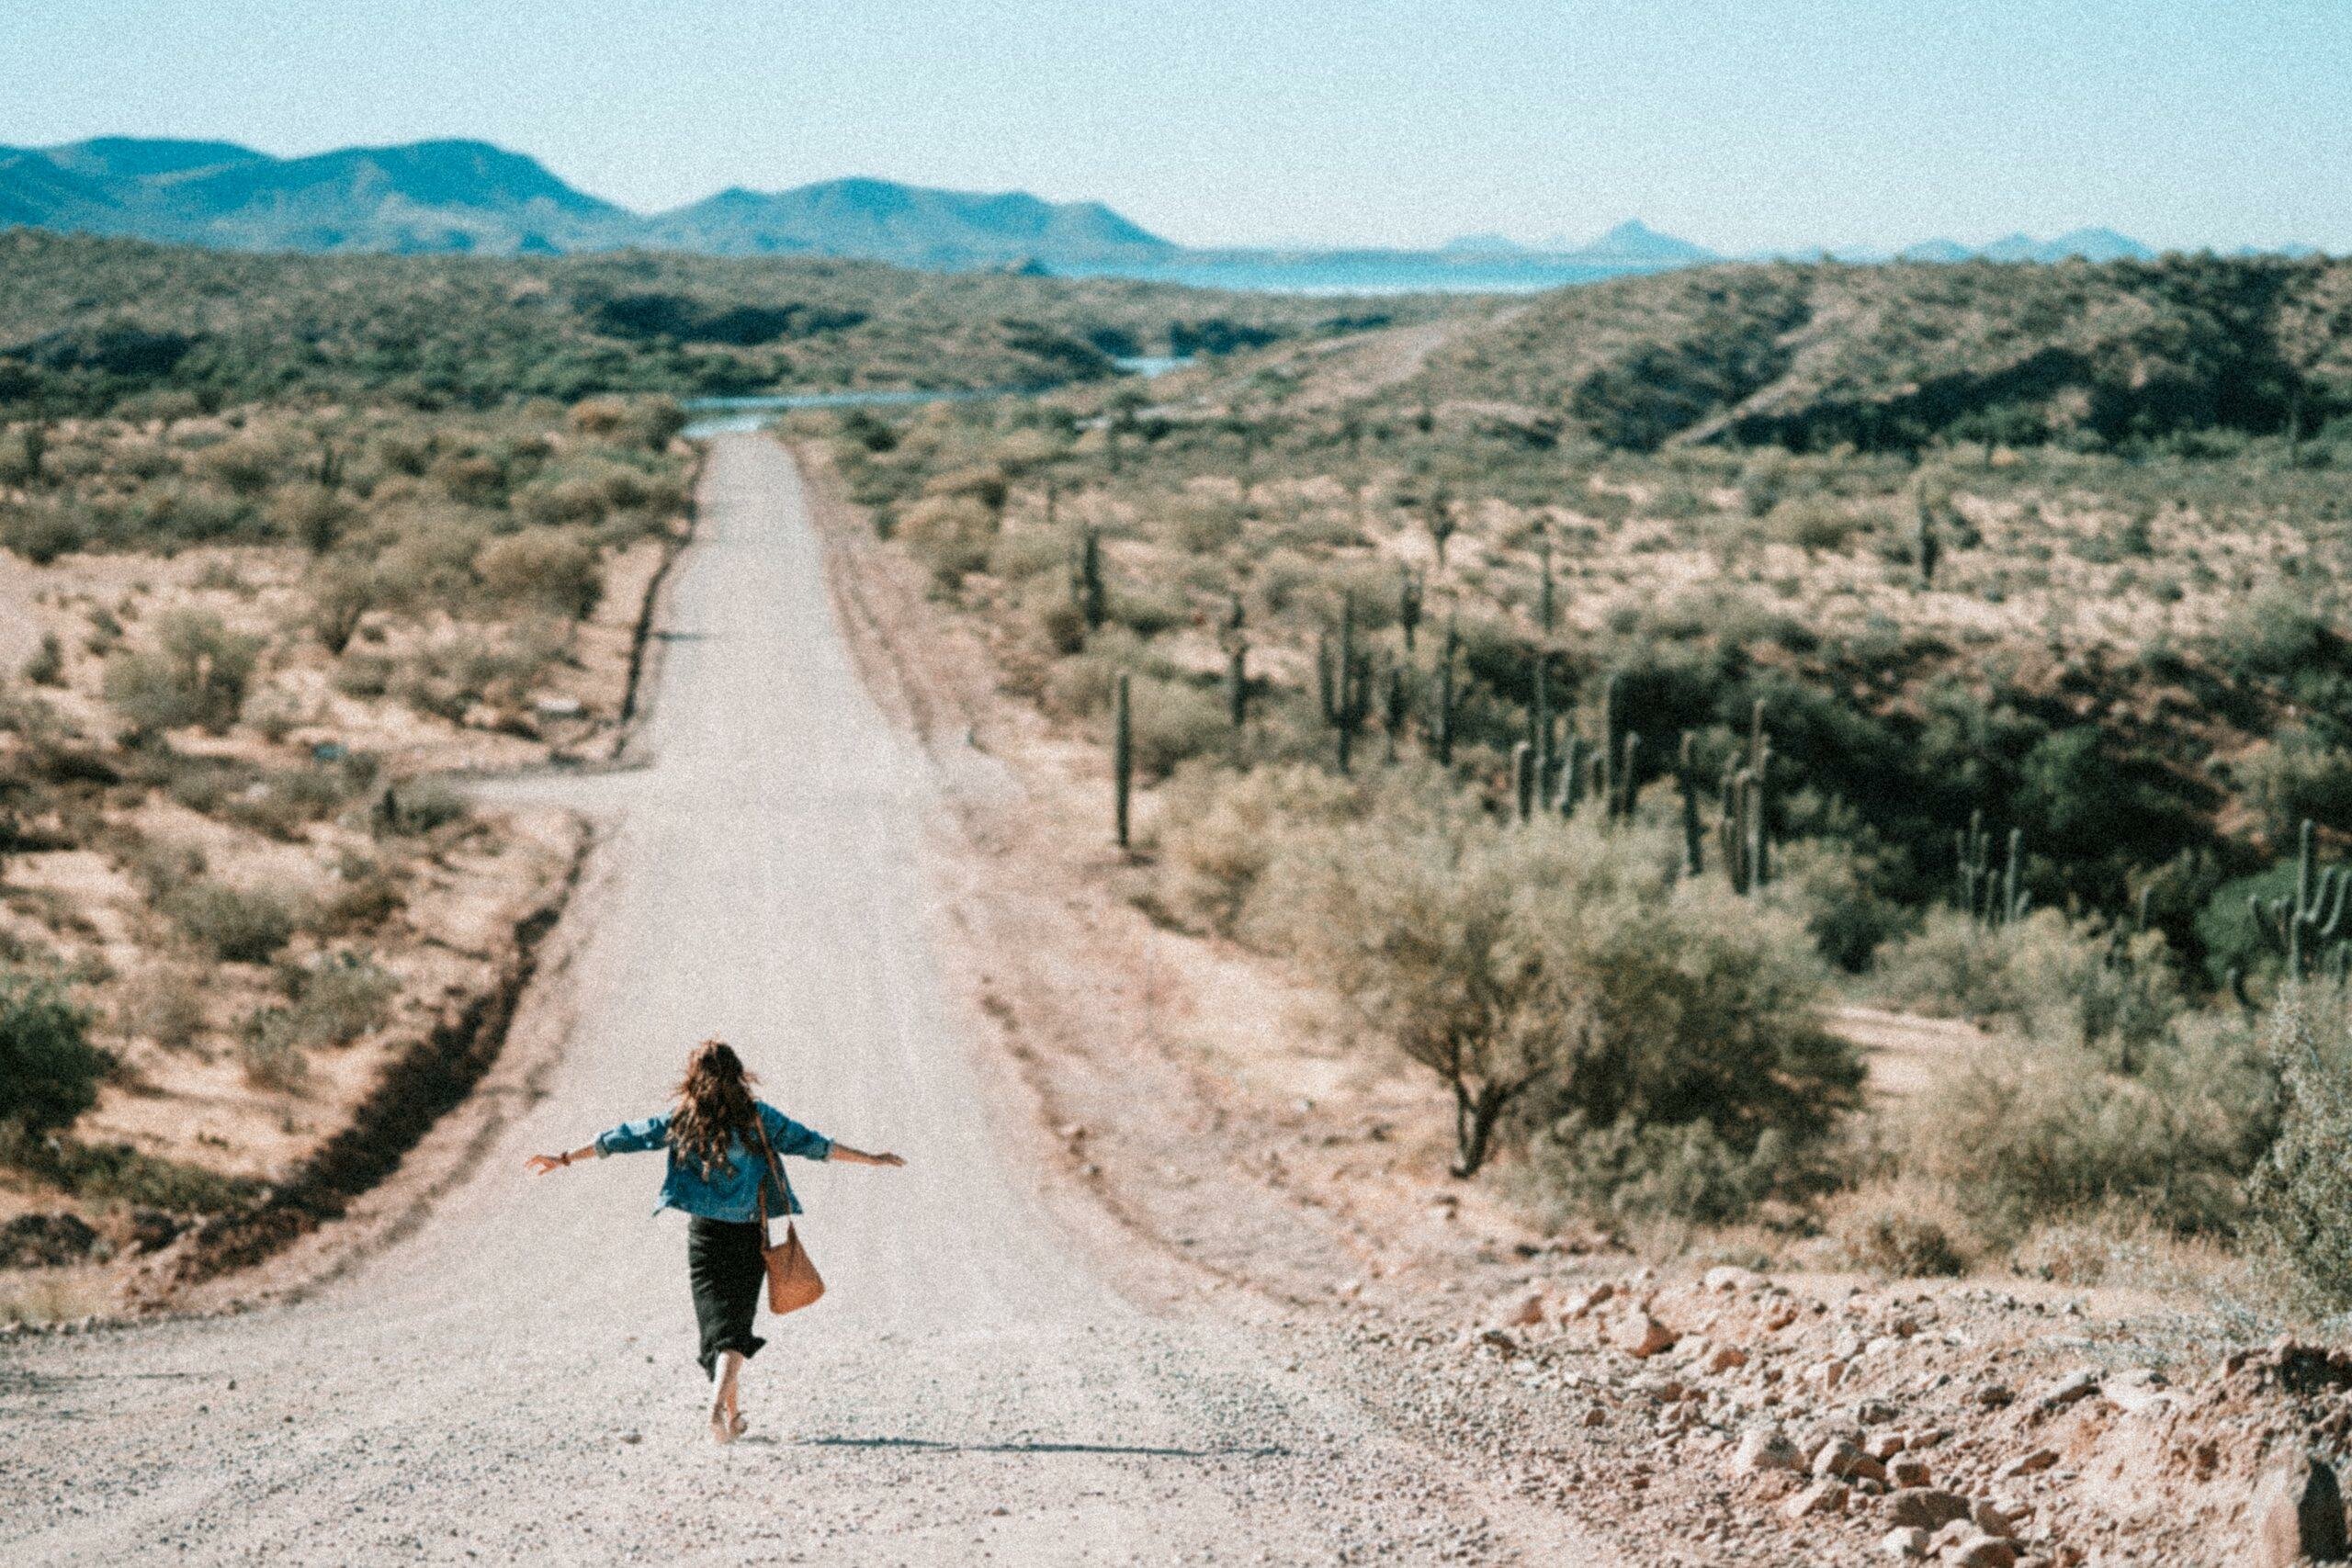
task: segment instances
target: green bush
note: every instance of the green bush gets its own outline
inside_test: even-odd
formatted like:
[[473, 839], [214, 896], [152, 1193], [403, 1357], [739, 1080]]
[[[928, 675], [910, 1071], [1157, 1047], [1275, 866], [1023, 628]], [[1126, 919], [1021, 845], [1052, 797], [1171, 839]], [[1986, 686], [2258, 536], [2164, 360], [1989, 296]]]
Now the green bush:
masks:
[[581, 621], [593, 613], [604, 592], [603, 570], [597, 550], [589, 541], [559, 529], [539, 527], [493, 538], [481, 546], [473, 565], [485, 591], [499, 602], [535, 608], [547, 614]]
[[2276, 1116], [2275, 1079], [2248, 1028], [2199, 1019], [2185, 1024], [2152, 1049], [2134, 1075], [2117, 1073], [2104, 1057], [2070, 1044], [2005, 1043], [1983, 1049], [1938, 1079], [1914, 1104], [1897, 1159], [1903, 1170], [1942, 1190], [1996, 1240], [2015, 1241], [2041, 1223], [2119, 1207], [2180, 1231], [2226, 1231], [2243, 1213], [2242, 1182], [2269, 1141]]
[[400, 989], [396, 976], [362, 954], [341, 953], [291, 971], [288, 978], [290, 999], [286, 1025], [292, 1037], [302, 1046], [342, 1047], [383, 1026], [390, 1015], [390, 1005]]
[[[1851, 1047], [1820, 1025], [1821, 975], [1795, 918], [1733, 897], [1717, 881], [1680, 879], [1672, 834], [1604, 830], [1587, 818], [1503, 828], [1427, 785], [1419, 799], [1391, 798], [1360, 821], [1297, 830], [1258, 878], [1244, 932], [1294, 954], [1340, 989], [1410, 1057], [1435, 1071], [1455, 1100], [1458, 1169], [1476, 1169], [1509, 1112], [1550, 1133], [1546, 1147], [1580, 1151], [1560, 1184], [1585, 1191], [1612, 1172], [1660, 1193], [1704, 1188], [1699, 1206], [1735, 1204], [1736, 1181], [1687, 1180], [1659, 1162], [1687, 1156], [1703, 1166], [1710, 1138], [1729, 1151], [1717, 1174], [1766, 1150], [1780, 1180], [1799, 1180], [1801, 1160], [1856, 1098], [1862, 1073]], [[1591, 1159], [1580, 1155], [1597, 1129], [1611, 1142]], [[1700, 1124], [1707, 1134], [1649, 1133]]]
[[96, 1102], [96, 1086], [112, 1066], [109, 1056], [87, 1042], [88, 1016], [51, 980], [0, 969], [0, 1122], [13, 1122], [32, 1132], [65, 1127]]
[[2248, 1183], [2256, 1238], [2289, 1281], [2325, 1311], [2352, 1308], [2352, 1034], [2347, 1034], [2346, 998], [2333, 987], [2290, 987], [2271, 1019], [2270, 1046], [2280, 1081], [2278, 1129]]
[[172, 889], [163, 899], [163, 910], [191, 940], [221, 962], [264, 964], [288, 942], [298, 926], [296, 911], [290, 902], [269, 891], [240, 888], [216, 879], [199, 877]]
[[198, 725], [214, 733], [223, 733], [238, 719], [262, 646], [259, 639], [229, 630], [216, 615], [180, 609], [159, 618], [155, 649], [121, 651], [108, 661], [104, 679], [106, 697], [137, 732], [148, 733]]

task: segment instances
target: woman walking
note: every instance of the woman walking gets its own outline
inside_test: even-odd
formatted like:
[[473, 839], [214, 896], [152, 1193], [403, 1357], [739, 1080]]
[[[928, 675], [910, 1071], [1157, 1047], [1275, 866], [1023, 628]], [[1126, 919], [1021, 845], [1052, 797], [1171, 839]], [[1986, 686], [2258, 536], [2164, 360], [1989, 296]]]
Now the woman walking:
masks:
[[675, 1208], [688, 1214], [688, 1270], [700, 1336], [699, 1361], [716, 1390], [709, 1418], [715, 1440], [729, 1444], [746, 1429], [738, 1406], [741, 1367], [765, 1341], [752, 1331], [765, 1272], [766, 1216], [802, 1213], [776, 1157], [783, 1155], [883, 1167], [903, 1166], [897, 1154], [870, 1154], [834, 1142], [791, 1120], [751, 1093], [754, 1079], [729, 1045], [712, 1038], [693, 1050], [670, 1111], [613, 1128], [576, 1150], [530, 1156], [527, 1167], [537, 1176], [591, 1156], [667, 1148], [668, 1165], [657, 1208]]

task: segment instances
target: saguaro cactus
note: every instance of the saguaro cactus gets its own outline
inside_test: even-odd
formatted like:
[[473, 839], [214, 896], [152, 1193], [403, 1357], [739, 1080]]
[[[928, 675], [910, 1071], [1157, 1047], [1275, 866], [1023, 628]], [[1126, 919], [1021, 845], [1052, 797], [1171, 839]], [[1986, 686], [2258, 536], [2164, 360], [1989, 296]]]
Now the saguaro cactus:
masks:
[[1533, 749], [1529, 741], [1522, 739], [1516, 743], [1513, 751], [1513, 783], [1518, 821], [1523, 824], [1530, 820], [1532, 814], [1535, 795], [1535, 771]]
[[1402, 633], [1405, 651], [1409, 655], [1414, 649], [1417, 629], [1423, 616], [1424, 585], [1421, 576], [1408, 566], [1399, 568], [1397, 618]]
[[1566, 740], [1558, 801], [1559, 811], [1563, 817], [1572, 817], [1584, 797], [1587, 743], [1581, 736], [1571, 733]]
[[1237, 730], [1245, 727], [1248, 716], [1249, 681], [1247, 667], [1248, 643], [1237, 637], [1232, 643], [1228, 655], [1227, 677], [1227, 695], [1230, 724]]
[[1724, 859], [1726, 876], [1735, 892], [1745, 895], [1769, 886], [1771, 878], [1771, 827], [1772, 809], [1771, 751], [1764, 723], [1766, 705], [1759, 699], [1752, 708], [1748, 753], [1744, 763], [1736, 759], [1727, 763], [1722, 787], [1719, 845]]
[[1131, 798], [1133, 762], [1130, 676], [1123, 671], [1117, 677], [1114, 689], [1113, 761], [1114, 800], [1114, 831], [1117, 847], [1125, 851], [1130, 843]]
[[1637, 798], [1639, 757], [1641, 739], [1638, 733], [1628, 732], [1623, 740], [1620, 761], [1615, 774], [1618, 784], [1613, 813], [1619, 819], [1630, 821], [1633, 818]]
[[1072, 600], [1089, 629], [1098, 629], [1107, 617], [1107, 595], [1103, 582], [1099, 529], [1090, 526], [1082, 531], [1073, 564], [1071, 581]]
[[1539, 650], [1533, 665], [1533, 694], [1530, 735], [1534, 746], [1535, 785], [1539, 795], [1547, 789], [1552, 776], [1554, 743], [1547, 661]]
[[1619, 677], [1613, 671], [1603, 679], [1600, 702], [1600, 734], [1595, 762], [1594, 790], [1602, 801], [1604, 819], [1611, 814], [1614, 798], [1613, 785], [1619, 744], [1618, 727], [1618, 697]]
[[2019, 922], [2030, 910], [2032, 897], [2021, 885], [2023, 829], [2013, 828], [2007, 837], [2006, 863], [1996, 871], [1991, 859], [1991, 840], [1980, 810], [1973, 813], [1968, 829], [1955, 836], [1959, 862], [1956, 890], [1961, 907], [1976, 921], [1989, 930]]
[[1453, 755], [1455, 707], [1455, 663], [1456, 632], [1450, 618], [1436, 673], [1434, 710], [1430, 716], [1433, 732], [1432, 739], [1437, 760], [1442, 766], [1451, 766]]
[[2265, 901], [2256, 897], [2248, 901], [2256, 925], [2285, 959], [2288, 978], [2300, 981], [2314, 971], [2325, 949], [2333, 943], [2339, 961], [2346, 950], [2343, 945], [2347, 889], [2352, 889], [2352, 877], [2341, 867], [2319, 870], [2315, 857], [2315, 828], [2307, 818], [2300, 828], [2296, 884], [2292, 895]]
[[1695, 736], [1687, 731], [1681, 737], [1677, 757], [1676, 780], [1679, 799], [1684, 848], [1684, 873], [1694, 879], [1703, 874], [1703, 834], [1696, 779]]

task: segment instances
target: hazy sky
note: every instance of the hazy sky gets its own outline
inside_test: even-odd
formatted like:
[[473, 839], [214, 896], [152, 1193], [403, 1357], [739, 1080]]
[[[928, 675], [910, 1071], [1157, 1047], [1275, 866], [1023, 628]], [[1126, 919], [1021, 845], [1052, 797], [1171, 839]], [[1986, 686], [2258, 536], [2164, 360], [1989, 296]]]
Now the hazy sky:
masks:
[[0, 0], [0, 144], [45, 144], [107, 132], [232, 139], [279, 154], [431, 137], [479, 137], [533, 154], [581, 187], [642, 210], [677, 205], [733, 184], [769, 190], [840, 174], [1104, 200], [1168, 237], [1193, 243], [1427, 243], [1469, 231], [1586, 237], [1630, 215], [1721, 249], [1962, 239], [2109, 223], [2163, 247], [2303, 242], [2352, 251], [2352, 0], [739, 0], [724, 5], [605, 4], [579, 0]]

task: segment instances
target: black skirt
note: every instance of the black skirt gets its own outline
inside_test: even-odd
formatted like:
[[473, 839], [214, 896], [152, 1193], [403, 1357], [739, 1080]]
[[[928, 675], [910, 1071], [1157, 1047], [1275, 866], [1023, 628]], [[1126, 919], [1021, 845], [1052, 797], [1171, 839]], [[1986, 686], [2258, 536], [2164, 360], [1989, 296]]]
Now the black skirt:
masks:
[[689, 1279], [699, 1331], [699, 1360], [707, 1377], [715, 1378], [718, 1356], [731, 1349], [749, 1359], [763, 1346], [763, 1339], [752, 1332], [765, 1279], [760, 1225], [690, 1215], [687, 1240]]

